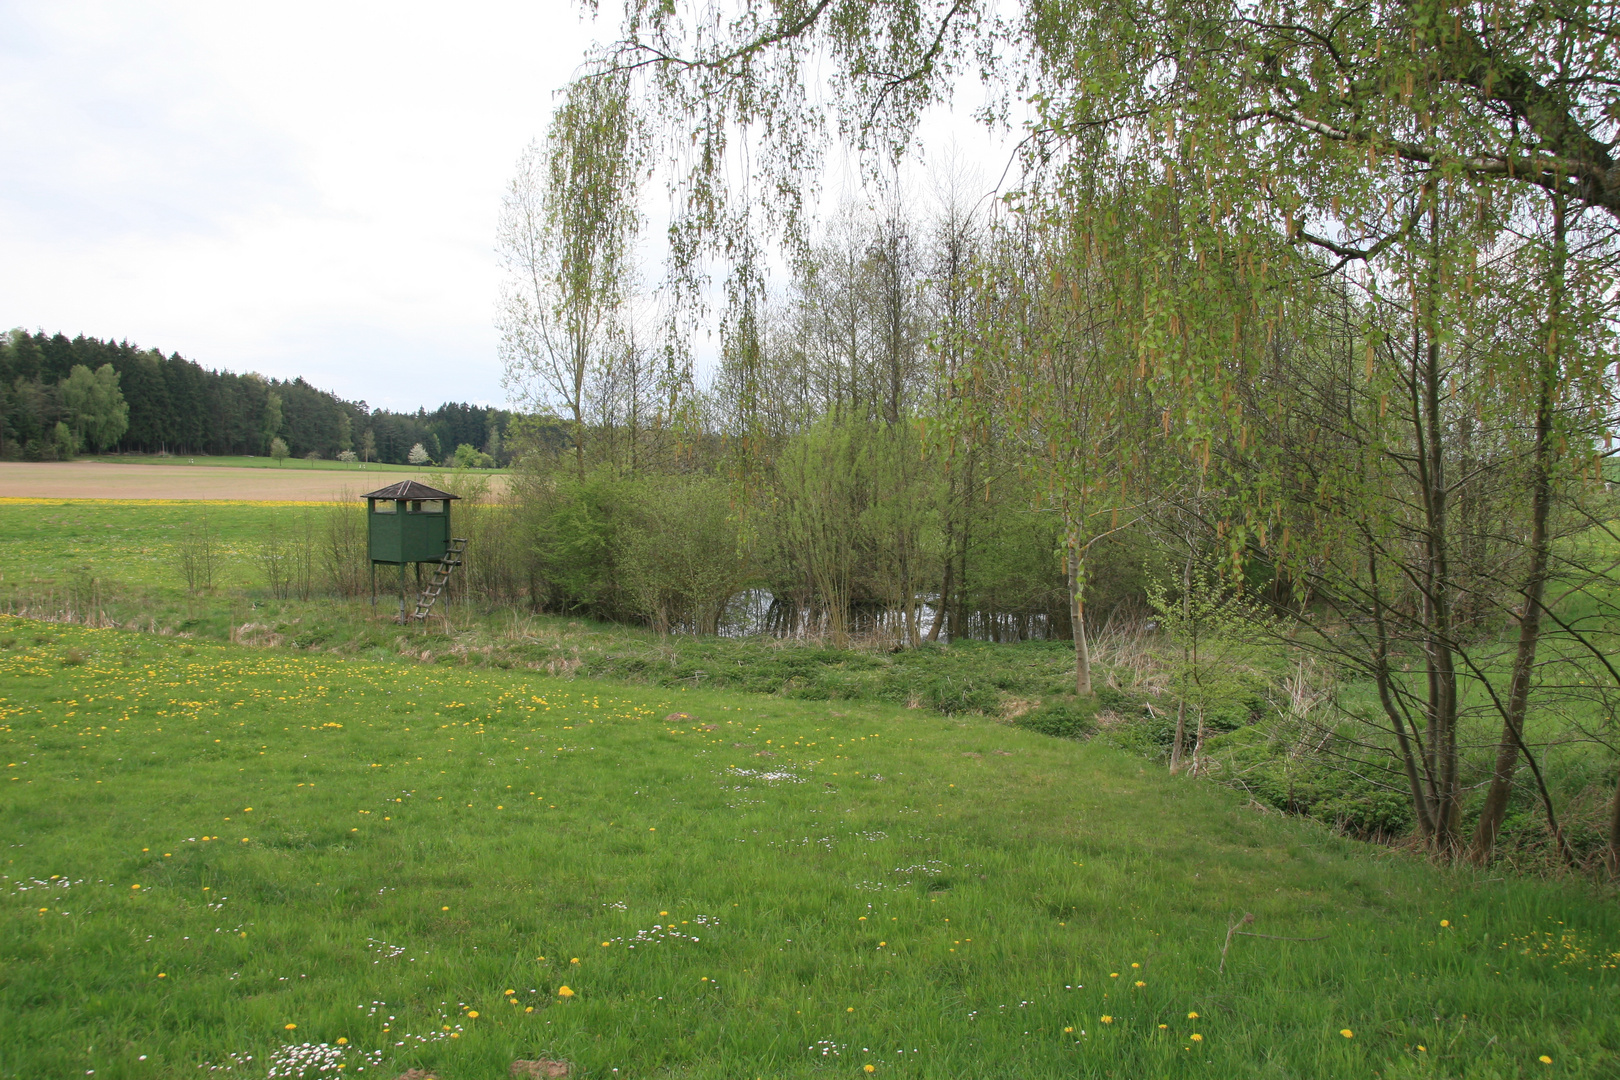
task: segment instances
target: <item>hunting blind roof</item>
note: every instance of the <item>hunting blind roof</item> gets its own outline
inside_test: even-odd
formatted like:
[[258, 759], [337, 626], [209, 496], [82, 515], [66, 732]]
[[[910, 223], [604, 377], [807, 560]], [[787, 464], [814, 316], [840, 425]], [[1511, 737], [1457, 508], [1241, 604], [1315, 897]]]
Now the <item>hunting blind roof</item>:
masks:
[[410, 479], [360, 496], [363, 499], [392, 500], [409, 501], [454, 500], [460, 497]]

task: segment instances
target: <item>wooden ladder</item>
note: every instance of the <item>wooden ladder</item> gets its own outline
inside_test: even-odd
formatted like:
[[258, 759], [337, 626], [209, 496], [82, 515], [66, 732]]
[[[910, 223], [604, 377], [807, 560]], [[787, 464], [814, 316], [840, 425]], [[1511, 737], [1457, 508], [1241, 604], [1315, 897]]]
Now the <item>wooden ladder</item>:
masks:
[[462, 558], [468, 543], [467, 538], [453, 538], [434, 571], [428, 585], [423, 589], [411, 618], [421, 622], [425, 620], [442, 592], [455, 568], [461, 566], [463, 562]]

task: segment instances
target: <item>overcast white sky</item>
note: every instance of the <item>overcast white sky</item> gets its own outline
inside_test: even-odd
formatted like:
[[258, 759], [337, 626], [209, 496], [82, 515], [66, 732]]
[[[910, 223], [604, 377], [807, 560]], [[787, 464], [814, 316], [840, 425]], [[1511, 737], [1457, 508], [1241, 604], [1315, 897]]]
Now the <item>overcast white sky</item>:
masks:
[[524, 144], [545, 129], [554, 90], [572, 74], [595, 31], [567, 1], [436, 3], [283, 0], [265, 5], [177, 2], [1, 2], [0, 15], [0, 324], [117, 338], [181, 353], [206, 365], [306, 378], [346, 396], [401, 409], [448, 399], [502, 402], [492, 325], [496, 281], [493, 238], [501, 191]]
[[287, 0], [261, 5], [175, 0], [0, 0], [0, 329], [13, 326], [121, 339], [182, 354], [206, 366], [306, 379], [346, 397], [400, 410], [452, 400], [502, 404], [493, 317], [498, 278], [492, 243], [502, 190], [525, 143], [545, 130], [556, 90], [572, 75], [592, 38], [611, 36], [612, 26], [585, 22], [570, 0], [464, 0], [456, 4], [358, 0]]

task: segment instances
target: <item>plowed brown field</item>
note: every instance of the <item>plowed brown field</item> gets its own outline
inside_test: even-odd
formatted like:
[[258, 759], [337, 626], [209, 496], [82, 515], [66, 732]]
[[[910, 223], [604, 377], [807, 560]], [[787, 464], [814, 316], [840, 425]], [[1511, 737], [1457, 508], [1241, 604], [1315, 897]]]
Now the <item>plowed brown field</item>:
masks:
[[[275, 469], [204, 466], [151, 466], [88, 462], [50, 463], [4, 463], [0, 463], [0, 497], [87, 499], [166, 499], [189, 500], [219, 499], [261, 501], [330, 501], [348, 498], [411, 478], [426, 480], [426, 475], [387, 471], [301, 469], [292, 464]], [[505, 477], [496, 476], [492, 487], [503, 485]]]

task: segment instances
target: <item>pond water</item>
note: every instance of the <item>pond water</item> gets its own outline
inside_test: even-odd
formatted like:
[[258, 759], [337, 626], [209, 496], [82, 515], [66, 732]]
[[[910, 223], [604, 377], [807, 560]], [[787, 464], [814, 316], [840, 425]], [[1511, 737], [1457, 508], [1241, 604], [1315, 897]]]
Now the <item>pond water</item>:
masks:
[[[826, 613], [799, 606], [762, 588], [743, 592], [732, 600], [720, 622], [719, 634], [730, 637], [768, 635], [783, 638], [819, 638], [827, 633]], [[958, 636], [966, 639], [1005, 642], [1049, 639], [1051, 622], [1044, 614], [971, 612], [966, 616], [966, 631]], [[892, 638], [898, 641], [903, 637], [904, 613], [899, 609], [875, 605], [857, 605], [851, 613], [847, 632], [854, 638]], [[918, 608], [919, 635], [925, 640], [936, 619], [938, 596], [925, 598]], [[943, 625], [937, 639], [945, 643], [952, 638]]]

